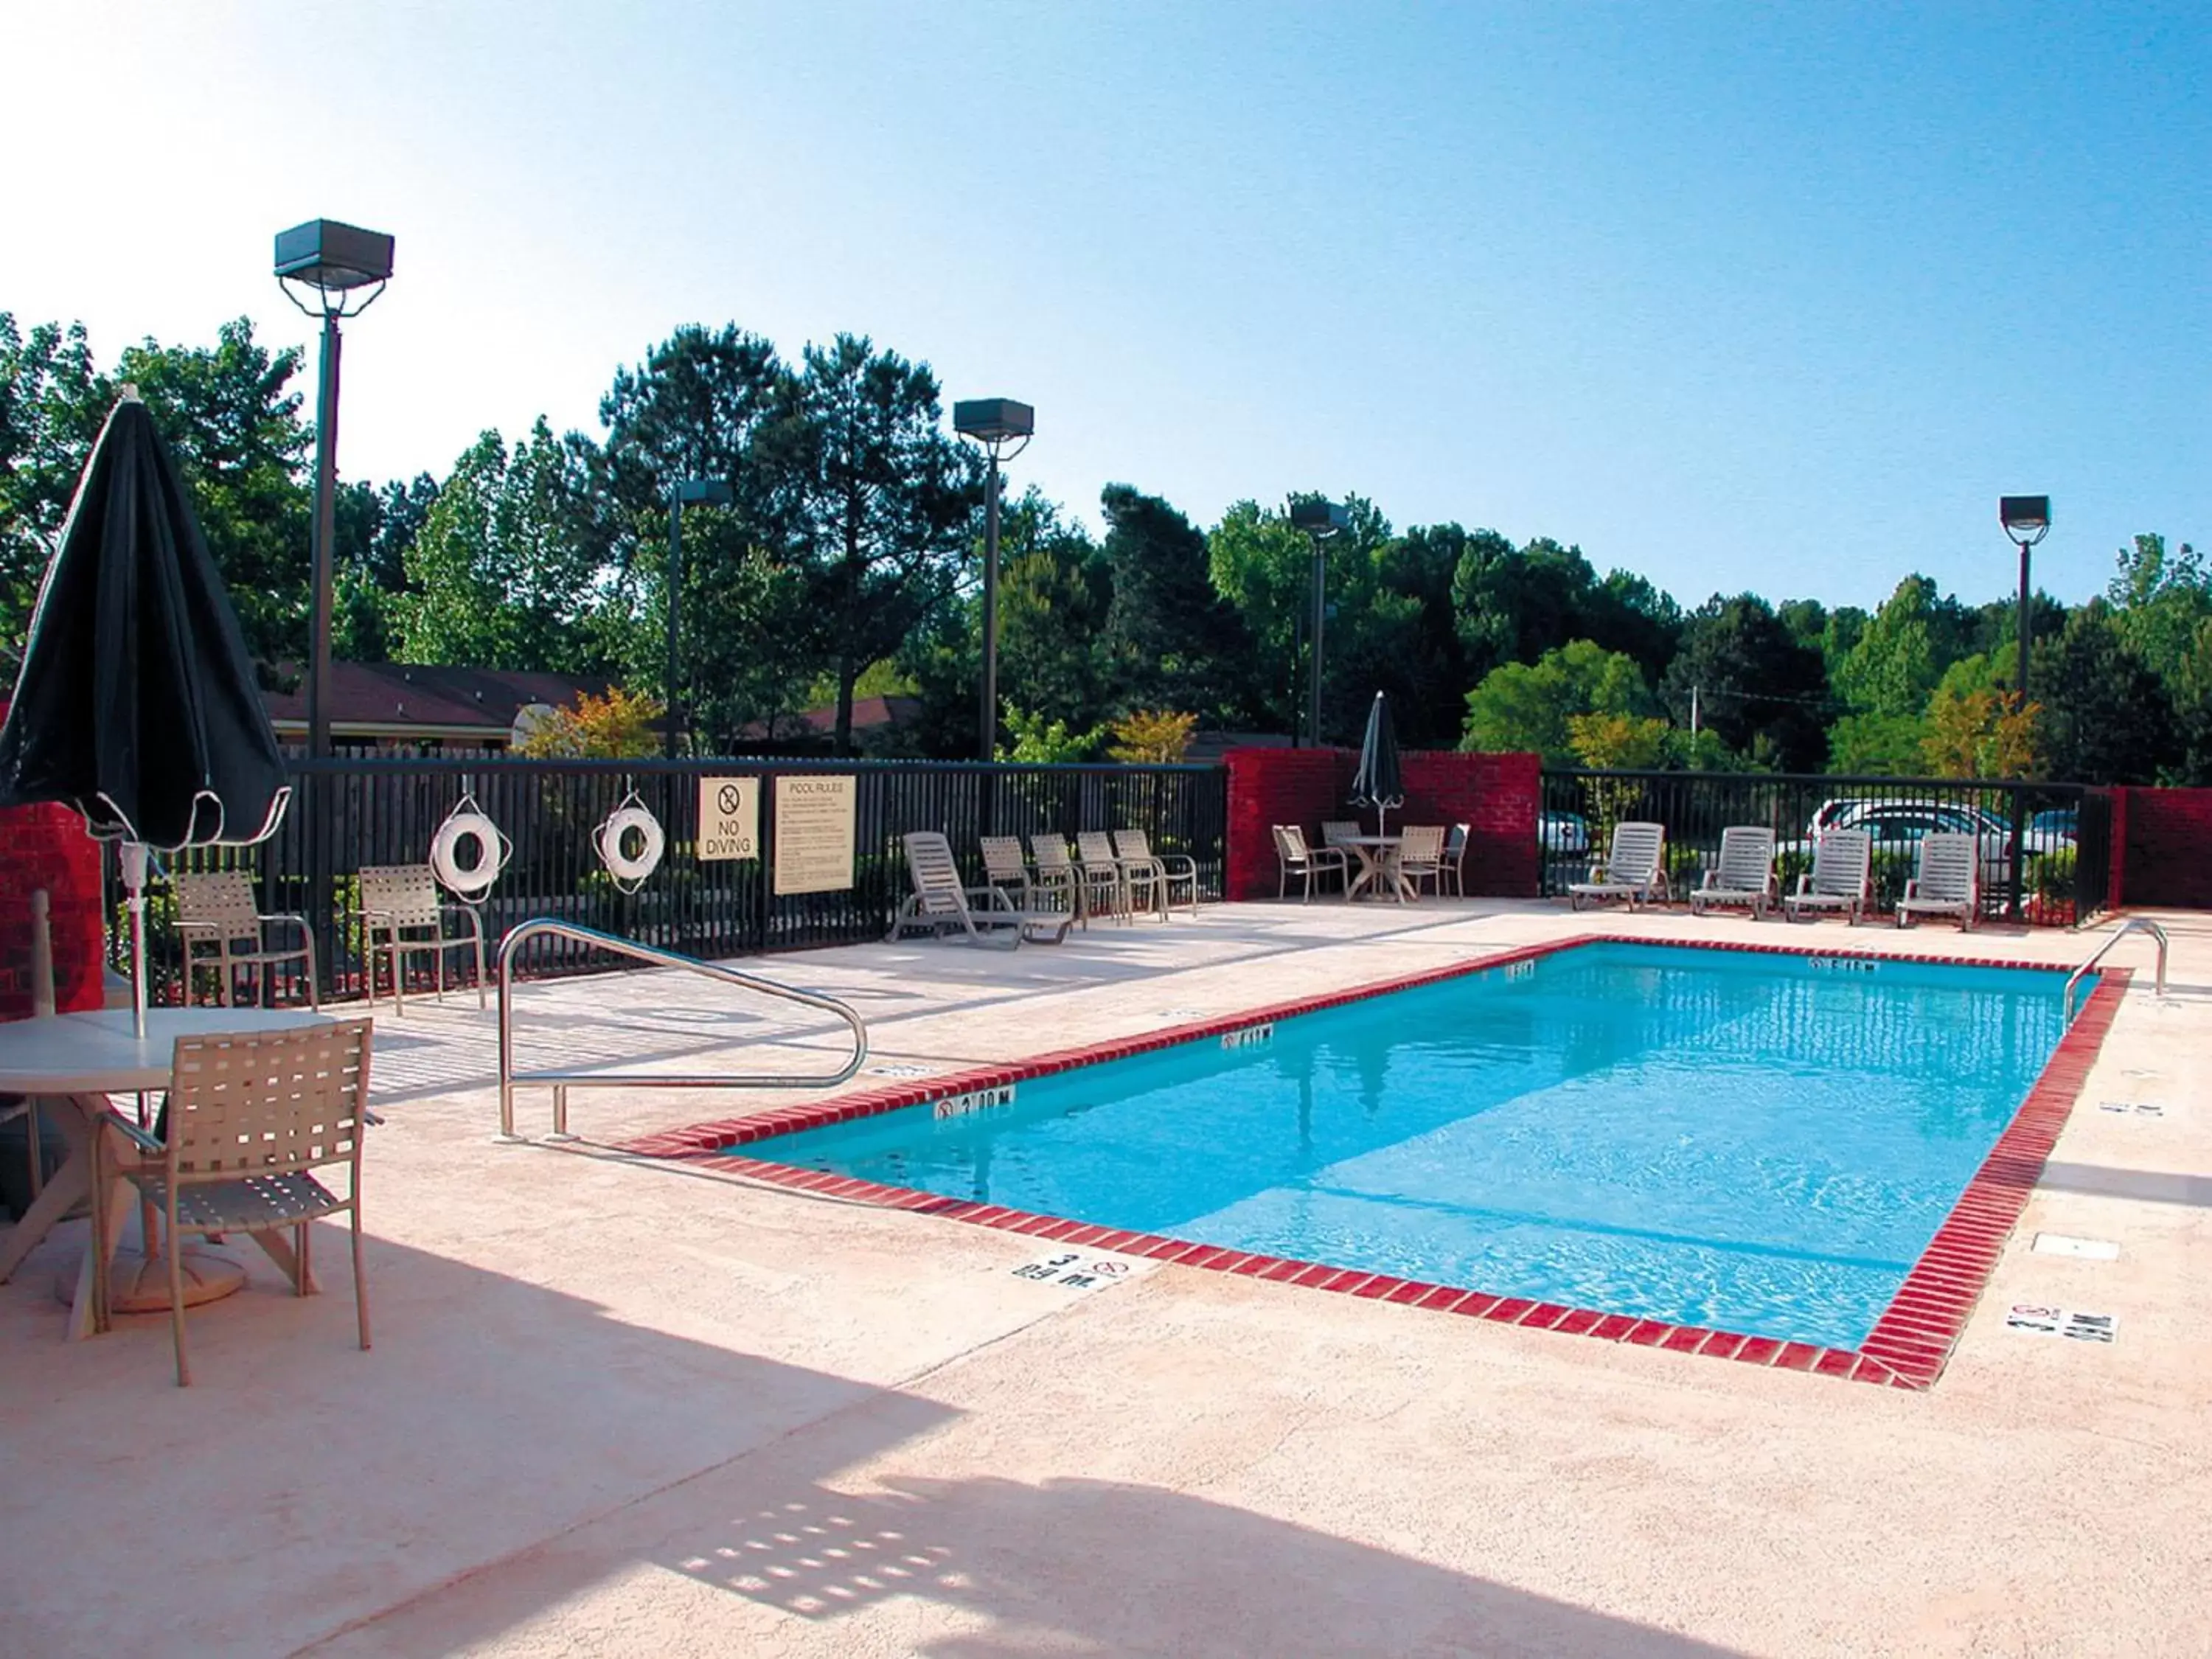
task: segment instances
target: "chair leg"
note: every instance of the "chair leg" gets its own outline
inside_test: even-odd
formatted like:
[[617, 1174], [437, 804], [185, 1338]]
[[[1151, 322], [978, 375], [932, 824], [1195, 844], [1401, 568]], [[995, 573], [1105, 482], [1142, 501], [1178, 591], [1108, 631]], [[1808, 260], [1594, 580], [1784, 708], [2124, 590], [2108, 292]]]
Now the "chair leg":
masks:
[[304, 1297], [309, 1294], [312, 1283], [310, 1263], [310, 1224], [302, 1221], [294, 1227], [295, 1266], [294, 1279], [295, 1296]]
[[353, 1277], [356, 1299], [359, 1345], [364, 1352], [371, 1347], [370, 1319], [363, 1261], [362, 1221], [358, 1198], [356, 1194], [350, 1211]]
[[189, 1367], [186, 1351], [181, 1240], [177, 1228], [176, 1186], [172, 1181], [167, 1193], [167, 1216], [168, 1248], [167, 1252], [175, 1367], [178, 1385], [182, 1388], [190, 1384]]
[[220, 975], [217, 996], [218, 1006], [227, 1007], [233, 1006], [234, 993], [233, 968], [227, 939], [220, 946]]

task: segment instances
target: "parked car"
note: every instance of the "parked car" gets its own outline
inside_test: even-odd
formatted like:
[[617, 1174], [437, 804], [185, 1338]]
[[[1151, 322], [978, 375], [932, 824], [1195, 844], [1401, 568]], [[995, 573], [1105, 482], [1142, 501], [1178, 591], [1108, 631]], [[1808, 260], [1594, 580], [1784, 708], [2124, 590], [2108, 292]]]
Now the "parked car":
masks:
[[1575, 813], [1547, 811], [1540, 815], [1540, 846], [1547, 854], [1576, 855], [1586, 854], [1590, 846], [1589, 825], [1584, 818]]
[[2052, 850], [2061, 845], [2071, 845], [2078, 836], [2079, 810], [2074, 806], [2039, 811], [2029, 819], [2027, 830], [2030, 850]]
[[[1986, 898], [2009, 887], [2011, 874], [2012, 827], [2008, 822], [1988, 811], [1965, 803], [1902, 799], [1837, 799], [1825, 802], [1814, 816], [1806, 841], [1784, 844], [1778, 852], [1808, 856], [1822, 835], [1835, 829], [1864, 830], [1870, 834], [1875, 855], [1912, 852], [1922, 837], [1931, 833], [1960, 833], [1975, 836], [1980, 853], [1980, 883]], [[2032, 820], [2023, 833], [2023, 852], [2028, 857], [2072, 847], [2071, 836], [2049, 826], [2039, 830]]]

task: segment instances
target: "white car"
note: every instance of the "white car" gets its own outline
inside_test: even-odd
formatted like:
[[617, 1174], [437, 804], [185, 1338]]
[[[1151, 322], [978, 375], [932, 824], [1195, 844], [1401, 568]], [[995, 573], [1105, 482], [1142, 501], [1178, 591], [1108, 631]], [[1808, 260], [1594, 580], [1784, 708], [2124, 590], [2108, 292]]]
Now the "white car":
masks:
[[1547, 854], [1566, 855], [1587, 854], [1589, 847], [1589, 825], [1584, 818], [1575, 813], [1547, 811], [1540, 814], [1539, 830], [1540, 847]]
[[[1961, 803], [1899, 799], [1834, 799], [1825, 802], [1814, 817], [1807, 841], [1783, 845], [1778, 853], [1809, 854], [1823, 834], [1835, 828], [1868, 830], [1875, 853], [1911, 853], [1924, 836], [1936, 832], [1974, 835], [1980, 852], [1980, 884], [1985, 900], [2008, 890], [2011, 874], [2012, 829], [2008, 823], [1982, 809]], [[2032, 825], [2023, 833], [2023, 852], [2029, 857], [2072, 846], [2071, 839]]]

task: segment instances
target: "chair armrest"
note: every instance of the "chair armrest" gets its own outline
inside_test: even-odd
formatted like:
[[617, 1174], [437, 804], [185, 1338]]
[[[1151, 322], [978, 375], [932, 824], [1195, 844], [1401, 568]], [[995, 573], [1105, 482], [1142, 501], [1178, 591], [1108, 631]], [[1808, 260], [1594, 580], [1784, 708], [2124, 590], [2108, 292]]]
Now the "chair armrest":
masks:
[[258, 915], [257, 920], [264, 928], [271, 924], [288, 923], [298, 929], [303, 941], [312, 944], [313, 933], [304, 915], [295, 913], [270, 913]]
[[167, 1157], [167, 1145], [150, 1132], [142, 1127], [111, 1108], [105, 1115], [107, 1124], [125, 1135], [143, 1152], [155, 1157]]

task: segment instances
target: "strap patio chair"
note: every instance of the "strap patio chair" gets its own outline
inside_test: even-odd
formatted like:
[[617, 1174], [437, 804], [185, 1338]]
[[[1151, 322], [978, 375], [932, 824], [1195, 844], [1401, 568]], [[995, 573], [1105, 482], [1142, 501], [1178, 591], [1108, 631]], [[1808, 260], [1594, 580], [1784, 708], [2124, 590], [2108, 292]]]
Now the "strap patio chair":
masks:
[[[216, 972], [218, 1005], [234, 1006], [238, 969], [252, 969], [257, 1002], [267, 1003], [274, 975], [270, 970], [283, 963], [298, 962], [304, 970], [311, 1008], [320, 1010], [313, 939], [305, 917], [293, 913], [259, 912], [251, 877], [243, 870], [173, 874], [171, 882], [185, 963], [185, 1000], [189, 1006], [197, 970], [211, 968]], [[272, 944], [270, 928], [280, 925], [296, 930], [297, 945]]]
[[1451, 891], [1455, 896], [1464, 896], [1464, 863], [1472, 835], [1471, 823], [1462, 822], [1452, 825], [1447, 836], [1441, 860], [1441, 878], [1449, 883]]
[[1085, 873], [1085, 884], [1094, 893], [1103, 890], [1109, 894], [1109, 912], [1125, 922], [1133, 921], [1140, 890], [1146, 908], [1159, 909], [1164, 922], [1166, 919], [1157, 870], [1150, 868], [1133, 870], [1115, 854], [1109, 836], [1105, 831], [1081, 831], [1077, 835], [1077, 860]]
[[1360, 836], [1364, 832], [1362, 825], [1358, 821], [1324, 821], [1322, 825], [1322, 836], [1324, 847], [1330, 848], [1341, 847], [1346, 842]]
[[[446, 988], [447, 953], [466, 945], [473, 947], [480, 1009], [486, 1006], [485, 940], [481, 918], [473, 908], [445, 901], [430, 865], [363, 866], [359, 872], [359, 913], [362, 931], [366, 994], [370, 1007], [375, 1006], [377, 961], [380, 953], [390, 960], [395, 1008], [404, 1015], [404, 959], [407, 955], [431, 954], [434, 963], [436, 995], [441, 1001]], [[447, 921], [454, 915], [465, 920], [465, 928], [449, 933]]]
[[1288, 879], [1296, 875], [1304, 882], [1301, 902], [1310, 902], [1316, 878], [1334, 873], [1341, 887], [1348, 884], [1348, 859], [1343, 849], [1334, 848], [1310, 848], [1300, 826], [1279, 824], [1271, 826], [1279, 860], [1279, 898], [1285, 896]]
[[1799, 875], [1796, 890], [1782, 900], [1785, 919], [1796, 920], [1808, 911], [1844, 910], [1849, 926], [1856, 927], [1869, 906], [1871, 887], [1871, 836], [1863, 830], [1830, 830], [1822, 835], [1814, 845], [1812, 870]]
[[1445, 827], [1441, 825], [1407, 825], [1401, 830], [1395, 861], [1399, 879], [1411, 884], [1417, 896], [1424, 879], [1430, 884], [1432, 893], [1441, 894], [1444, 872]]
[[1080, 867], [1073, 860], [1064, 836], [1054, 834], [1033, 834], [1030, 838], [1032, 868], [1039, 885], [1057, 895], [1064, 890], [1078, 925], [1087, 930], [1091, 903]]
[[1937, 832], [1923, 836], [1918, 845], [1916, 876], [1909, 879], [1896, 908], [1895, 923], [1900, 929], [1921, 915], [1957, 915], [1961, 932], [1972, 930], [1979, 904], [1980, 851], [1974, 834]]
[[1692, 915], [1701, 915], [1711, 906], [1747, 906], [1756, 921], [1776, 903], [1775, 837], [1772, 829], [1764, 826], [1729, 826], [1723, 829], [1717, 863], [1705, 871], [1700, 885], [1688, 895]]
[[[172, 1085], [157, 1136], [112, 1110], [108, 1123], [137, 1146], [142, 1158], [120, 1171], [165, 1218], [177, 1382], [189, 1386], [180, 1243], [187, 1234], [247, 1233], [284, 1269], [299, 1297], [312, 1294], [309, 1222], [343, 1212], [349, 1214], [359, 1344], [364, 1352], [372, 1346], [360, 1213], [362, 1136], [368, 1122], [371, 1023], [357, 1019], [265, 1032], [179, 1037], [173, 1048]], [[349, 1167], [349, 1188], [341, 1198], [309, 1171], [342, 1164]]]
[[1171, 915], [1177, 884], [1187, 892], [1188, 910], [1194, 917], [1199, 912], [1199, 872], [1194, 859], [1182, 854], [1158, 854], [1150, 848], [1147, 831], [1134, 829], [1114, 831], [1113, 844], [1120, 860], [1128, 868], [1148, 866], [1157, 874], [1163, 916]]
[[912, 891], [902, 900], [886, 937], [887, 943], [899, 939], [908, 928], [926, 928], [936, 936], [948, 927], [957, 927], [968, 941], [1018, 948], [1027, 937], [1054, 943], [1063, 941], [1075, 917], [1068, 911], [1035, 912], [1017, 907], [1004, 888], [994, 883], [973, 889], [964, 886], [946, 837], [939, 832], [913, 831], [902, 837]]
[[1616, 824], [1607, 857], [1602, 864], [1592, 865], [1588, 880], [1568, 884], [1571, 908], [1579, 911], [1585, 900], [1625, 899], [1632, 911], [1640, 903], [1668, 901], [1669, 889], [1664, 868], [1665, 830], [1656, 823], [1633, 821]]
[[986, 881], [993, 885], [1018, 889], [1023, 908], [1028, 908], [1036, 885], [1030, 873], [1018, 836], [981, 836], [978, 842], [983, 859]]

